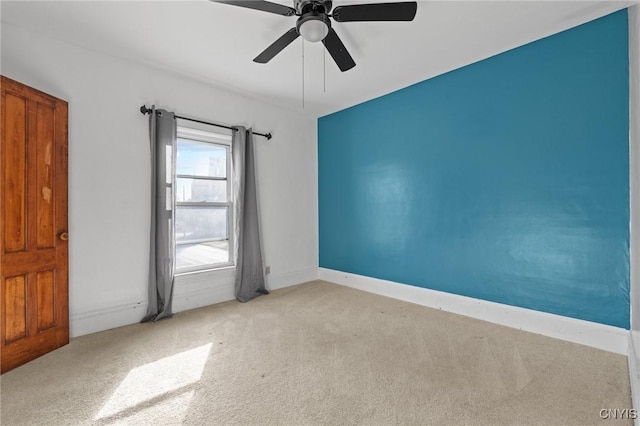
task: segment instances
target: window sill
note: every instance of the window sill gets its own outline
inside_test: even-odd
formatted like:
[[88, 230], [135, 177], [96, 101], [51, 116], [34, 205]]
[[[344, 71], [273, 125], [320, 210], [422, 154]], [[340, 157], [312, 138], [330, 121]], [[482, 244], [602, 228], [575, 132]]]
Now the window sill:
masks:
[[173, 275], [176, 277], [193, 275], [207, 273], [214, 273], [219, 272], [221, 273], [226, 272], [230, 272], [235, 270], [235, 265], [226, 265], [224, 266], [214, 267], [206, 269], [200, 269], [192, 271], [177, 272]]

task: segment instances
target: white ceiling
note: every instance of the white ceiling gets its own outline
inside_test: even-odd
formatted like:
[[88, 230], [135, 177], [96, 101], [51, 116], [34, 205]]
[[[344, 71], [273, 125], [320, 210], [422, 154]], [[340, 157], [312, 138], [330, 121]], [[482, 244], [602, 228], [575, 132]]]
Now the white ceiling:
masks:
[[[253, 58], [295, 24], [295, 17], [287, 17], [206, 1], [1, 1], [2, 23], [18, 26], [83, 47], [155, 66], [215, 84], [250, 93], [269, 102], [298, 110], [303, 109], [303, 81], [302, 38], [298, 39], [267, 64], [252, 63]], [[594, 1], [449, 1], [445, 2], [419, 1], [416, 20], [406, 23], [335, 23], [334, 27], [358, 65], [342, 74], [328, 54], [324, 55], [322, 43], [304, 43], [304, 111], [317, 116], [328, 114], [569, 28], [621, 9], [637, 2], [613, 1], [602, 2]], [[358, 3], [358, 0], [334, 0], [334, 6]], [[280, 4], [293, 5], [291, 0], [275, 0]]]

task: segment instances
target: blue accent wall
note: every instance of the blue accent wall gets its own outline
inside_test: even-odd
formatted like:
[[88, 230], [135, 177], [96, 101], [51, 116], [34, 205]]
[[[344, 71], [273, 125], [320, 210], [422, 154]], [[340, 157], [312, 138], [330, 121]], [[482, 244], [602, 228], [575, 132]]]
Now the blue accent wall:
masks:
[[629, 329], [629, 140], [628, 33], [627, 14], [625, 10], [322, 118], [318, 122], [320, 267], [328, 268], [621, 327]]

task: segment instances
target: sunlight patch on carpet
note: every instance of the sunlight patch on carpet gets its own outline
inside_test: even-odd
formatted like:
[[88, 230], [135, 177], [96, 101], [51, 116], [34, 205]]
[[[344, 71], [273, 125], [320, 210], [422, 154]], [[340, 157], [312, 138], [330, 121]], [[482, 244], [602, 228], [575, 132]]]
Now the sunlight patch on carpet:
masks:
[[[176, 393], [185, 394], [177, 391], [200, 380], [212, 343], [205, 345], [164, 358], [132, 369], [121, 383], [107, 402], [96, 416], [95, 420], [111, 417], [120, 413], [128, 417], [127, 411], [138, 411], [137, 407], [146, 411], [149, 405], [156, 406], [163, 411], [161, 405], [166, 403], [172, 405], [171, 402]], [[182, 399], [182, 404], [186, 411], [189, 402]], [[193, 392], [187, 394], [191, 398]]]

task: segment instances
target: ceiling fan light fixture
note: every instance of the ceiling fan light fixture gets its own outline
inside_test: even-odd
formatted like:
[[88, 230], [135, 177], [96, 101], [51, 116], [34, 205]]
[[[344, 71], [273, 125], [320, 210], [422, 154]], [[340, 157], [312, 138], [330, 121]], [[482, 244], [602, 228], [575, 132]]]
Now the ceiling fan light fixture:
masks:
[[322, 41], [326, 50], [332, 57], [341, 72], [351, 70], [356, 64], [338, 35], [332, 28], [331, 21], [340, 22], [412, 21], [415, 17], [418, 5], [417, 1], [402, 1], [386, 3], [377, 2], [371, 3], [346, 5], [332, 9], [333, 0], [291, 0], [294, 7], [289, 7], [282, 4], [264, 0], [210, 0], [212, 1], [267, 12], [284, 16], [298, 16], [296, 26], [289, 30], [270, 45], [252, 61], [259, 63], [267, 63], [300, 36], [305, 40], [312, 42]]
[[318, 15], [313, 15], [300, 18], [297, 29], [300, 35], [306, 40], [310, 42], [315, 42], [322, 41], [327, 35], [329, 31], [329, 25], [323, 17]]

